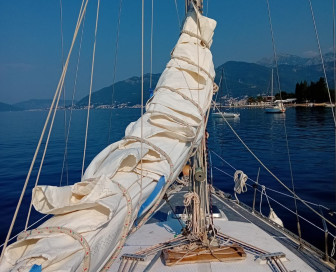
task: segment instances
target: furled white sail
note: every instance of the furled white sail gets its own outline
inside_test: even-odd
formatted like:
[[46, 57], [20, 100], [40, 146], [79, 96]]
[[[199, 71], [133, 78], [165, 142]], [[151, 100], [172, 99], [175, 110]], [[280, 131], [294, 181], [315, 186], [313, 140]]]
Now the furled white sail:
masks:
[[96, 156], [87, 169], [81, 181], [72, 186], [59, 187], [47, 186], [39, 186], [34, 189], [33, 202], [35, 209], [42, 213], [55, 215], [43, 224], [38, 229], [22, 233], [17, 241], [7, 248], [0, 267], [0, 271], [29, 271], [32, 267], [46, 271], [99, 271], [108, 267], [107, 261], [116, 257], [139, 214], [146, 214], [140, 225], [149, 216], [168, 185], [175, 180], [191, 154], [199, 144], [203, 136], [205, 119], [212, 98], [215, 74], [210, 47], [216, 22], [192, 10], [188, 15], [178, 42], [171, 54], [171, 58], [160, 78], [153, 97], [148, 101], [144, 117], [128, 125], [123, 139], [107, 147]]

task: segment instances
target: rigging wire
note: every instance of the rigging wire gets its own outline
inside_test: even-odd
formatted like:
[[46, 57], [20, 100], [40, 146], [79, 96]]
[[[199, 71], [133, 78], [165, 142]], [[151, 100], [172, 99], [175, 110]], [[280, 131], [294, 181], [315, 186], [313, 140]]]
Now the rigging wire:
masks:
[[96, 42], [99, 14], [100, 0], [98, 0], [97, 5], [97, 10], [96, 19], [95, 30], [94, 39], [93, 52], [91, 70], [90, 86], [89, 95], [88, 108], [86, 124], [85, 138], [83, 155], [82, 168], [81, 176], [82, 178], [84, 173], [85, 159], [87, 143], [88, 130], [89, 122], [90, 111], [91, 103], [92, 85], [93, 81], [93, 77], [95, 58]]
[[[57, 111], [57, 106], [58, 108], [60, 98], [62, 93], [62, 88], [61, 90], [58, 94], [56, 105], [54, 109], [52, 110], [54, 110], [52, 118], [47, 137], [46, 142], [43, 153], [39, 168], [35, 183], [34, 188], [36, 188], [39, 180], [43, 165], [49, 142], [53, 126], [55, 118]], [[26, 220], [25, 229], [24, 229], [26, 232], [28, 225], [29, 221], [32, 207], [32, 202], [34, 197], [34, 193], [35, 191], [33, 189], [32, 197], [29, 208], [28, 214]], [[63, 85], [64, 83], [64, 77], [62, 83]]]
[[117, 27], [117, 31], [116, 44], [114, 60], [113, 76], [112, 87], [111, 105], [110, 114], [109, 125], [108, 144], [110, 143], [110, 139], [112, 126], [112, 113], [113, 111], [112, 106], [114, 105], [114, 101], [115, 87], [116, 74], [117, 64], [117, 60], [119, 44], [120, 28], [121, 17], [122, 7], [123, 0], [120, 0], [119, 5], [118, 20]]
[[153, 27], [154, 21], [153, 23], [154, 17], [154, 0], [152, 0], [151, 18], [151, 32], [150, 49], [150, 85], [149, 87], [151, 91], [152, 87], [152, 81], [153, 67], [152, 62], [153, 64]]
[[143, 137], [143, 128], [144, 102], [144, 51], [144, 0], [142, 0], [141, 17], [141, 119], [140, 121], [141, 125], [140, 134], [141, 140], [140, 147], [140, 168], [141, 166], [140, 173], [140, 195], [139, 200], [137, 204], [137, 209], [140, 210], [140, 201], [142, 197], [143, 189]]
[[[54, 107], [57, 108], [57, 103], [55, 106], [56, 99], [61, 91], [64, 81], [73, 47], [76, 40], [77, 34], [87, 8], [88, 0], [83, 0], [78, 17], [72, 41], [67, 58], [59, 81], [48, 113], [45, 123], [43, 128], [32, 160], [21, 194], [10, 226], [9, 230], [7, 234], [3, 249], [0, 258], [0, 262], [1, 262], [5, 251], [16, 220], [18, 212], [22, 202], [32, 171], [43, 140], [46, 129], [49, 123], [49, 120]], [[84, 2], [85, 1], [85, 5]]]
[[[276, 66], [277, 78], [279, 90], [280, 98], [281, 101], [282, 99], [281, 90], [279, 72], [278, 62], [275, 43], [273, 28], [272, 24], [271, 13], [270, 9], [269, 0], [266, 0], [267, 4], [268, 12], [268, 16], [270, 27], [272, 42], [273, 49], [274, 59]], [[295, 196], [295, 189], [293, 173], [292, 166], [291, 158], [289, 148], [288, 134], [287, 133], [286, 119], [284, 117], [283, 122], [285, 135], [286, 145], [287, 154], [288, 160], [291, 179], [292, 190], [294, 193]], [[301, 242], [301, 231], [297, 205], [297, 200], [298, 199], [294, 198], [294, 202], [295, 206], [297, 223], [297, 228], [300, 240], [300, 244]]]
[[[325, 66], [324, 60], [320, 44], [319, 36], [316, 24], [316, 22], [312, 5], [311, 0], [308, 0], [309, 2], [312, 18], [315, 32], [315, 34], [316, 38], [320, 56], [321, 59], [321, 63], [325, 80], [326, 85], [328, 93], [330, 104], [332, 104], [331, 96], [330, 92], [329, 85], [327, 78]], [[336, 120], [335, 113], [333, 107], [331, 107], [334, 123], [335, 129], [336, 127]]]
[[[336, 108], [336, 43], [335, 45], [336, 39], [335, 41], [336, 37], [335, 32], [336, 32], [335, 8], [335, 0], [333, 0], [333, 67], [334, 87], [334, 105]], [[335, 149], [334, 156], [335, 156], [334, 161], [334, 179], [335, 181], [336, 179], [336, 131], [335, 129], [334, 138], [335, 140], [334, 145]], [[335, 205], [334, 206], [334, 210], [336, 210], [336, 182], [334, 181], [334, 201]], [[333, 247], [333, 252], [332, 250], [331, 258], [334, 254], [335, 252], [335, 247]], [[335, 238], [334, 240], [334, 246], [335, 244]]]
[[[85, 13], [83, 20], [83, 24], [81, 34], [80, 42], [78, 52], [77, 62], [75, 76], [73, 91], [72, 98], [71, 106], [68, 124], [66, 140], [65, 147], [66, 151], [67, 150], [70, 131], [72, 119], [72, 115], [74, 107], [74, 100], [76, 92], [77, 83], [79, 66], [81, 53], [82, 43], [84, 30], [85, 26], [85, 21], [86, 15]], [[64, 153], [62, 168], [60, 182], [60, 187], [62, 184], [63, 175], [65, 164], [65, 154], [67, 153]], [[68, 184], [68, 178], [67, 180], [67, 186]]]
[[[336, 108], [336, 37], [335, 33], [336, 29], [335, 16], [335, 0], [333, 0], [333, 67], [334, 87], [334, 105]], [[335, 155], [334, 164], [334, 180], [336, 179], [336, 125], [335, 127], [335, 131], [334, 135], [335, 143], [334, 141], [335, 152], [334, 157]], [[335, 206], [334, 204], [334, 209], [336, 209], [336, 182], [334, 181], [334, 200]], [[333, 248], [331, 253], [331, 257], [333, 257], [335, 253], [335, 244], [336, 238], [334, 238], [333, 243]], [[331, 106], [333, 107], [332, 103]]]
[[[63, 9], [62, 0], [60, 0], [60, 20], [61, 48], [61, 57], [62, 69], [63, 71], [64, 63], [64, 52], [63, 25]], [[67, 120], [66, 111], [66, 98], [65, 87], [63, 84], [63, 92], [64, 120], [64, 139], [66, 144], [67, 129], [66, 120]], [[66, 167], [66, 172], [67, 182], [68, 184], [68, 168], [67, 153], [67, 149], [65, 146], [64, 155]], [[63, 168], [62, 170], [62, 175], [63, 173]]]
[[179, 29], [181, 29], [181, 22], [180, 18], [179, 13], [177, 2], [176, 0], [175, 1], [175, 10], [176, 8], [177, 17], [179, 25]]

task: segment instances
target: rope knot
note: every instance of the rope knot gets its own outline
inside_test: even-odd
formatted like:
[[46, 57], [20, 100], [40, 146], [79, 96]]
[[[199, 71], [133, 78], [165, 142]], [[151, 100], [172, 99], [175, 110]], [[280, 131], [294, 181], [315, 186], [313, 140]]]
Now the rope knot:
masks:
[[234, 180], [235, 184], [234, 188], [234, 192], [239, 194], [241, 193], [245, 193], [247, 190], [246, 182], [248, 178], [248, 177], [243, 171], [239, 170], [237, 170], [234, 175]]

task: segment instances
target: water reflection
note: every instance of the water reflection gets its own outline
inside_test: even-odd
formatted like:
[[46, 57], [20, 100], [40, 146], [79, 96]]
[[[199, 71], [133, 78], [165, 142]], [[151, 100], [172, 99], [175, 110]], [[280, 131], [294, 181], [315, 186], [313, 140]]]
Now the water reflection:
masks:
[[323, 126], [331, 120], [329, 115], [331, 114], [331, 110], [330, 108], [322, 107], [297, 107], [295, 108], [296, 114], [296, 126], [304, 128], [314, 126]]

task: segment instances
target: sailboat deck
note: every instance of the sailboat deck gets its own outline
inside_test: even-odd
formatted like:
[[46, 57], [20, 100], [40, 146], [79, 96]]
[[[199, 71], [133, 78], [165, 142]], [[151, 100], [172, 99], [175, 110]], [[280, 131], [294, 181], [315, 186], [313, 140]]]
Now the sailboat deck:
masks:
[[[222, 218], [214, 218], [214, 223], [218, 230], [222, 233], [261, 249], [271, 253], [279, 252], [283, 252], [286, 256], [285, 260], [281, 259], [287, 271], [333, 271], [332, 265], [325, 263], [321, 260], [322, 256], [308, 248], [298, 249], [298, 244], [294, 236], [275, 225], [270, 223], [256, 215], [252, 214], [246, 207], [237, 204], [236, 202], [214, 193], [212, 200], [213, 205], [217, 206], [222, 213]], [[131, 268], [132, 261], [130, 260], [123, 271], [158, 271], [162, 272], [197, 271], [247, 271], [251, 272], [256, 271], [282, 271], [277, 270], [268, 263], [260, 261], [252, 252], [246, 252], [247, 258], [243, 260], [228, 262], [215, 262], [188, 264], [169, 266], [165, 266], [162, 258], [160, 254], [148, 256], [145, 261], [133, 262], [137, 264]], [[172, 213], [170, 207], [164, 201], [150, 220], [141, 228], [135, 233], [128, 238], [120, 256], [126, 253], [131, 254], [150, 247], [159, 243], [162, 243], [175, 237], [181, 232], [181, 225]], [[181, 191], [172, 196], [169, 201], [173, 208], [182, 205], [183, 196], [186, 191]], [[118, 259], [113, 265], [109, 271], [118, 271], [122, 259]], [[125, 265], [126, 261], [122, 264]]]

